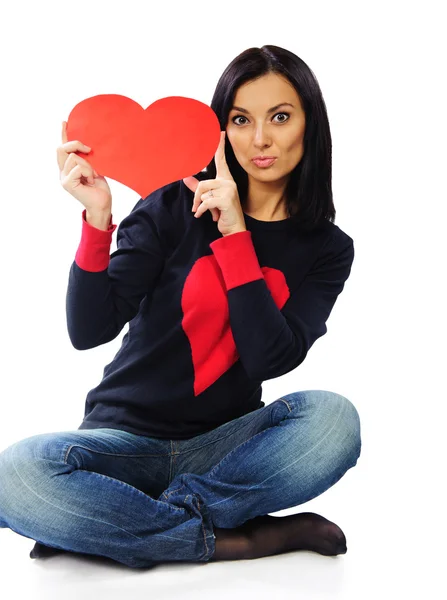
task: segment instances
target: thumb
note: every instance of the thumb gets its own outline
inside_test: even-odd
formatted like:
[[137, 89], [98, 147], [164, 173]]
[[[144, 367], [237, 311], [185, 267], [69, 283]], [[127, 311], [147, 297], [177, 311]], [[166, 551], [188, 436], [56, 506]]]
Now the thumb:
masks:
[[195, 192], [197, 188], [199, 183], [198, 179], [192, 176], [188, 176], [190, 177], [183, 178], [183, 181], [187, 188], [188, 187], [191, 191]]

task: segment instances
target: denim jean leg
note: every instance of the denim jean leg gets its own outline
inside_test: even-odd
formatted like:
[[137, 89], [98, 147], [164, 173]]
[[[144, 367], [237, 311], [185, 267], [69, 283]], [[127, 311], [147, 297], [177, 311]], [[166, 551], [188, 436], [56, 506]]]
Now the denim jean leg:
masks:
[[181, 505], [187, 493], [197, 496], [200, 508], [204, 513], [206, 507], [214, 526], [220, 528], [234, 528], [253, 518], [302, 504], [318, 496], [338, 481], [346, 471], [355, 465], [360, 454], [360, 421], [356, 408], [347, 398], [333, 392], [321, 390], [309, 390], [292, 393], [261, 409], [271, 411], [271, 426], [243, 441], [231, 450], [208, 472], [201, 474], [191, 472], [178, 474], [161, 497], [176, 505]]
[[186, 493], [175, 506], [167, 502], [156, 500], [129, 484], [109, 476], [83, 469], [82, 450], [89, 450], [84, 433], [75, 431], [53, 434], [43, 434], [20, 441], [0, 453], [0, 520], [17, 533], [48, 546], [74, 552], [104, 556], [131, 567], [149, 567], [159, 562], [180, 561], [206, 562], [214, 552], [214, 536], [209, 513], [192, 493]]

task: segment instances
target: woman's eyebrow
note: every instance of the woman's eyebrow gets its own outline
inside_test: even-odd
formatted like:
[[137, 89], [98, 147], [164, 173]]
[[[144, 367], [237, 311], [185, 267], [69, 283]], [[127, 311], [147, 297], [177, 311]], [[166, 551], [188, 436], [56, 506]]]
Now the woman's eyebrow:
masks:
[[[271, 113], [277, 109], [282, 106], [291, 106], [292, 108], [296, 108], [291, 103], [285, 102], [286, 103], [281, 103], [267, 110], [267, 114]], [[249, 114], [249, 111], [243, 108], [235, 106], [234, 106], [230, 109], [233, 110], [237, 110], [244, 113]]]

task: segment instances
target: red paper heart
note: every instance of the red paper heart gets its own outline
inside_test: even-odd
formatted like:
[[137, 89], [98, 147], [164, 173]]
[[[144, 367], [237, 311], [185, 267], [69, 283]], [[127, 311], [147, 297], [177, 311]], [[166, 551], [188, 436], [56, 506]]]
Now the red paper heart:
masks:
[[163, 186], [197, 173], [206, 167], [215, 155], [220, 141], [220, 125], [217, 116], [209, 106], [195, 99], [174, 96], [159, 99], [145, 109], [130, 98], [120, 95], [107, 94], [90, 97], [80, 102], [71, 110], [67, 123], [67, 136], [69, 141], [78, 140], [93, 149], [88, 153], [76, 152], [87, 160], [100, 175], [109, 177], [135, 190], [142, 199]]
[[[198, 396], [224, 374], [239, 358], [236, 346], [230, 325], [228, 299], [225, 284], [220, 268], [213, 254], [198, 259], [193, 266], [184, 284], [181, 303], [184, 316], [182, 326], [190, 344], [194, 373], [194, 395]], [[265, 266], [261, 268], [267, 286], [276, 305], [281, 310], [291, 295], [283, 271]], [[206, 288], [202, 287], [205, 280]]]

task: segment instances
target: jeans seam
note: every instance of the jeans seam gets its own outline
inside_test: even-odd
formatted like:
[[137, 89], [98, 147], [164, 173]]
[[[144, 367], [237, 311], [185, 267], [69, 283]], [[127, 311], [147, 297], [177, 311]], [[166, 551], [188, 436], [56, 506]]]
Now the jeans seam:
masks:
[[200, 500], [197, 496], [198, 507], [202, 518], [202, 524], [201, 522], [203, 535], [204, 544], [206, 549], [205, 553], [202, 558], [206, 558], [209, 555], [210, 551], [207, 544], [207, 539], [205, 527], [204, 523], [204, 519], [202, 513], [200, 504]]
[[147, 454], [145, 453], [141, 454], [137, 453], [135, 454], [131, 454], [125, 453], [125, 454], [114, 452], [106, 452], [95, 450], [84, 445], [79, 443], [75, 443], [70, 445], [65, 455], [65, 459], [68, 456], [69, 452], [73, 447], [77, 447], [82, 448], [90, 452], [107, 456], [119, 457], [130, 458], [144, 457], [159, 458], [172, 456], [169, 454]]
[[163, 491], [163, 496], [165, 496], [167, 498], [172, 494], [176, 492], [182, 488], [183, 487], [183, 483], [181, 486], [171, 491], [167, 494], [164, 492]]
[[168, 483], [169, 486], [172, 480], [172, 473], [174, 472], [173, 465], [174, 445], [173, 441], [171, 440], [170, 439], [171, 451], [169, 457], [169, 472], [168, 479], [169, 485]]
[[[289, 411], [289, 414], [292, 410], [292, 409], [288, 402], [282, 398], [278, 398], [280, 399], [277, 399], [277, 402], [281, 401], [282, 402], [286, 405]], [[273, 416], [274, 411], [273, 409], [270, 415], [270, 427], [273, 427], [274, 425], [274, 414]]]
[[292, 411], [292, 409], [288, 402], [284, 399], [281, 398], [279, 399], [280, 401], [285, 403], [289, 410], [290, 413]]
[[68, 456], [71, 450], [74, 446], [76, 444], [70, 444], [65, 452], [64, 459], [64, 463], [67, 464]]

